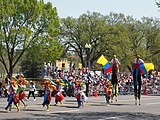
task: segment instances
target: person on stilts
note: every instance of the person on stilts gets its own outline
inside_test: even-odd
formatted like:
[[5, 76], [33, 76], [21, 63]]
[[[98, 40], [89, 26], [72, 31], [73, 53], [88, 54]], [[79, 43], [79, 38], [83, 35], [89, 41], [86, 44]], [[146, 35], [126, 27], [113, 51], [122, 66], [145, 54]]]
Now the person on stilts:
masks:
[[134, 88], [135, 103], [136, 106], [137, 104], [137, 97], [139, 100], [139, 106], [140, 104], [141, 90], [141, 82], [142, 84], [141, 80], [141, 76], [143, 73], [142, 69], [140, 68], [140, 64], [144, 64], [144, 62], [140, 57], [140, 55], [137, 55], [133, 62], [133, 74]]
[[112, 71], [112, 77], [111, 82], [113, 86], [113, 96], [112, 97], [116, 96], [115, 97], [115, 101], [117, 102], [118, 90], [118, 78], [117, 77], [119, 72], [119, 68], [120, 62], [119, 61], [116, 57], [116, 55], [114, 55], [112, 61], [111, 59]]

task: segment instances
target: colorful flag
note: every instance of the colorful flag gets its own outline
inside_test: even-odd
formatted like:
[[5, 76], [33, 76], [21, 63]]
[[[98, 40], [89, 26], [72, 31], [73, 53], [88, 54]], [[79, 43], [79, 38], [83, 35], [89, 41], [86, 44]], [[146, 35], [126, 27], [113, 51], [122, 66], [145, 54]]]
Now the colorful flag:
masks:
[[146, 69], [147, 73], [149, 70], [154, 70], [154, 66], [153, 63], [144, 63], [144, 65]]
[[102, 64], [104, 69], [105, 73], [107, 72], [111, 72], [112, 68], [112, 67], [108, 61], [104, 56], [102, 53], [101, 57], [97, 60], [97, 63]]
[[140, 68], [141, 68], [144, 74], [148, 74], [146, 73], [150, 70], [154, 70], [154, 67], [153, 63], [143, 63], [145, 64], [140, 64]]
[[97, 61], [98, 65], [99, 64], [105, 65], [108, 61], [104, 56], [103, 53], [101, 56]]
[[106, 70], [105, 68], [105, 73], [111, 72], [112, 70], [112, 66], [110, 64], [110, 68], [109, 66]]

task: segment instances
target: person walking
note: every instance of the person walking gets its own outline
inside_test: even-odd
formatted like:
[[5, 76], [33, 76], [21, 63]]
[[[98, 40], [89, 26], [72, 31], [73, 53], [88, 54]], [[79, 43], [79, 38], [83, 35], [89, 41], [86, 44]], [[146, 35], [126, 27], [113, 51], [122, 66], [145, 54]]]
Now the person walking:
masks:
[[28, 100], [29, 100], [31, 93], [34, 98], [34, 101], [36, 101], [35, 95], [35, 91], [36, 89], [34, 84], [33, 81], [30, 81], [29, 88], [29, 93], [27, 99]]

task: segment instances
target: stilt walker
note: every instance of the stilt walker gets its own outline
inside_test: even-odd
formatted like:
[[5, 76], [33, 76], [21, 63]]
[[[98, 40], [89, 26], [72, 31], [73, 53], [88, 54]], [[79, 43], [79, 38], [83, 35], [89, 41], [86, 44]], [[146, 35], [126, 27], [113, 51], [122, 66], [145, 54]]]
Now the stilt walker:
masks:
[[144, 62], [141, 58], [140, 60], [140, 55], [137, 55], [137, 56], [134, 61], [133, 64], [133, 75], [134, 89], [135, 104], [136, 106], [137, 104], [137, 97], [139, 100], [139, 106], [141, 103], [140, 104], [141, 93], [141, 76], [143, 73], [142, 69], [140, 68], [140, 64], [143, 64]]
[[118, 78], [119, 68], [120, 62], [119, 61], [116, 57], [116, 55], [112, 56], [115, 57], [111, 60], [112, 70], [112, 77], [111, 82], [113, 86], [113, 98], [115, 95], [115, 101], [117, 101], [118, 91], [118, 80], [117, 76]]

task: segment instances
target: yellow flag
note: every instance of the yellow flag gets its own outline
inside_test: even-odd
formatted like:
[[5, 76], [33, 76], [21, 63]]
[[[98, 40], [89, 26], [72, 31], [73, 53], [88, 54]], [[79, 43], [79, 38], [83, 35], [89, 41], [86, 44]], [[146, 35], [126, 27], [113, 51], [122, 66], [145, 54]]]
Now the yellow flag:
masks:
[[97, 61], [98, 65], [99, 64], [105, 65], [108, 61], [104, 56], [103, 53], [101, 56]]
[[144, 65], [146, 69], [147, 73], [149, 70], [154, 70], [154, 66], [153, 63], [144, 63]]

